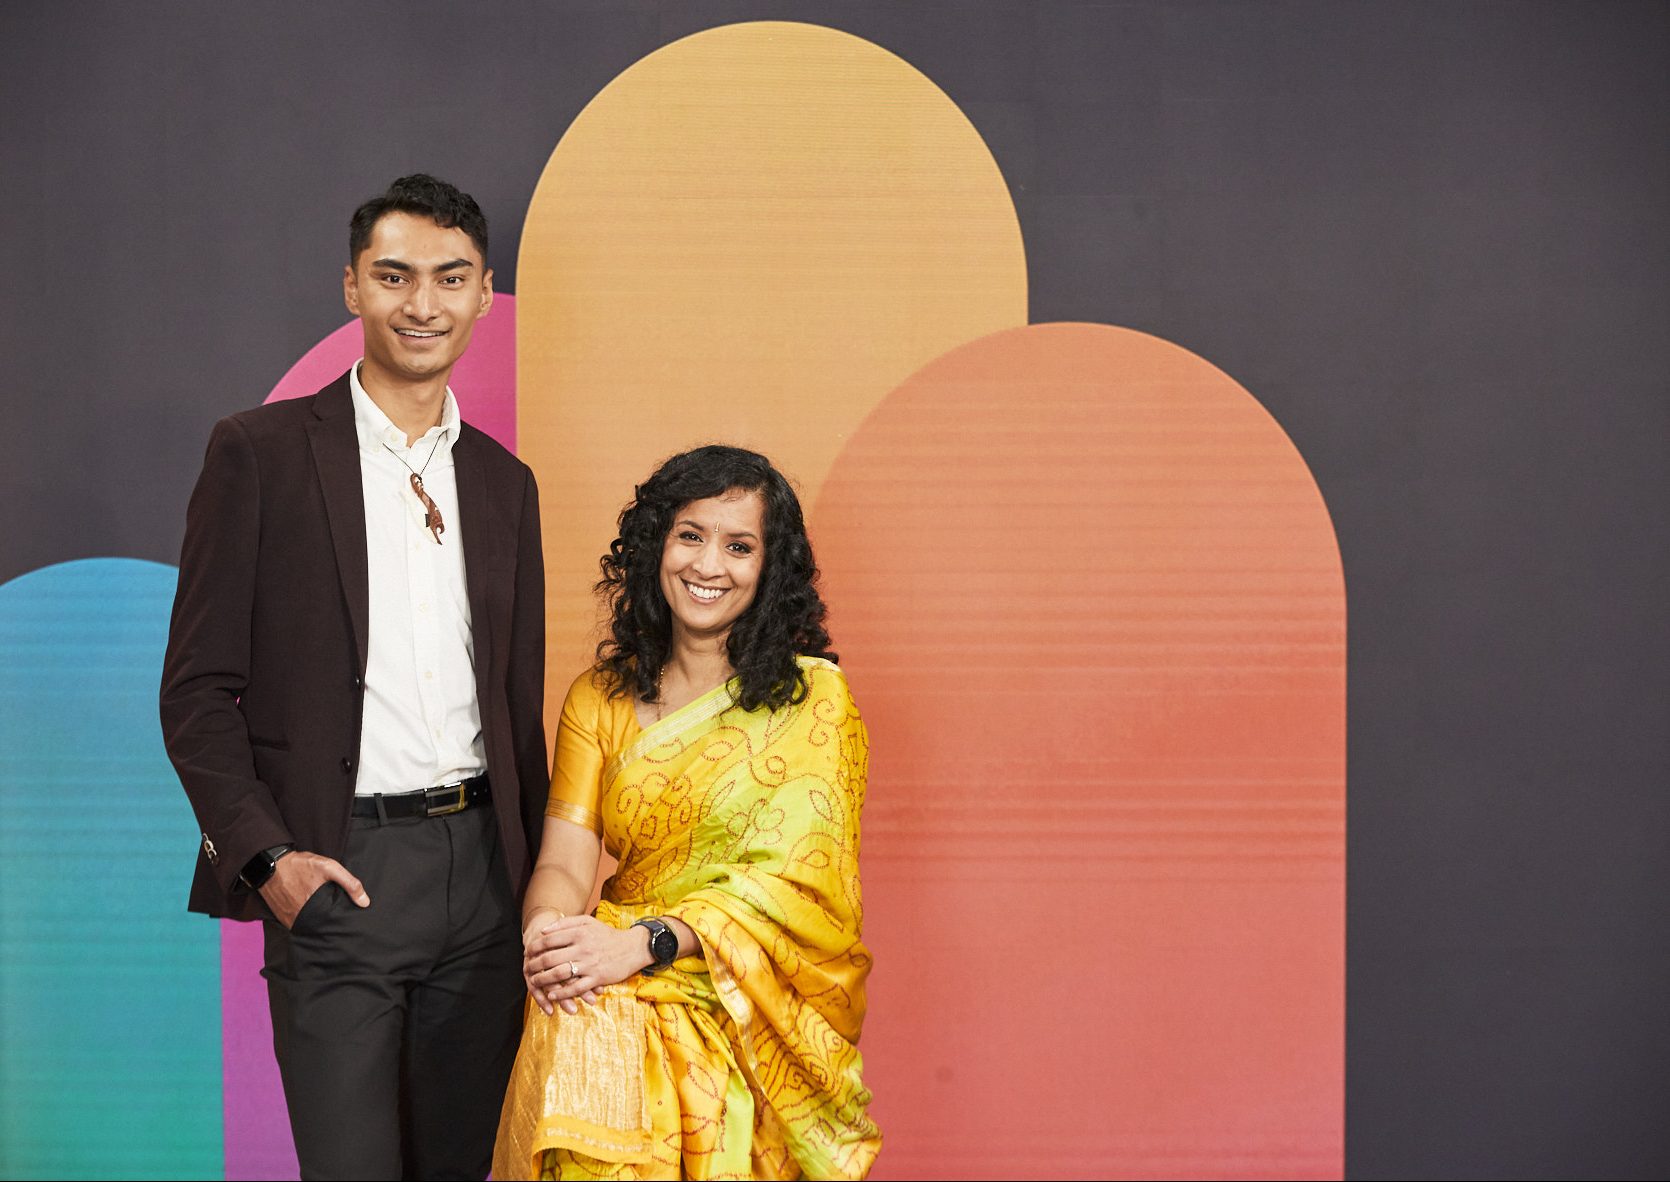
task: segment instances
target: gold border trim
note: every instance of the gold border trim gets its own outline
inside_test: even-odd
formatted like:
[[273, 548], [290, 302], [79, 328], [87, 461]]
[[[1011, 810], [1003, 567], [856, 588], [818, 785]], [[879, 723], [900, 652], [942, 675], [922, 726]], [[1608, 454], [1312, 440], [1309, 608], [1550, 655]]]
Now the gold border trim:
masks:
[[603, 819], [599, 813], [565, 800], [552, 800], [547, 803], [546, 816], [564, 820], [588, 829], [595, 834], [601, 835], [603, 831]]
[[735, 704], [734, 693], [736, 679], [732, 678], [704, 694], [640, 732], [638, 738], [611, 758], [605, 769], [603, 791], [607, 792], [623, 769], [652, 750], [723, 713]]
[[531, 1145], [531, 1155], [536, 1168], [533, 1177], [538, 1177], [538, 1166], [544, 1153], [564, 1149], [603, 1161], [621, 1164], [641, 1164], [649, 1162], [652, 1156], [652, 1133], [650, 1129], [634, 1130], [613, 1129], [581, 1118], [550, 1114], [542, 1120]]

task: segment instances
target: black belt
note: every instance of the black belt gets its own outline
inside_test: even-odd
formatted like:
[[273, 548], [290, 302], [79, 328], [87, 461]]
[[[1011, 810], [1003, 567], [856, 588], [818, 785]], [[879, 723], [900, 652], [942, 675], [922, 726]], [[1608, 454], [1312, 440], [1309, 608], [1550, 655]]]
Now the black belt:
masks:
[[461, 812], [491, 799], [488, 777], [484, 774], [468, 780], [410, 792], [387, 794], [355, 795], [351, 815], [360, 818], [380, 818], [386, 820], [443, 816]]

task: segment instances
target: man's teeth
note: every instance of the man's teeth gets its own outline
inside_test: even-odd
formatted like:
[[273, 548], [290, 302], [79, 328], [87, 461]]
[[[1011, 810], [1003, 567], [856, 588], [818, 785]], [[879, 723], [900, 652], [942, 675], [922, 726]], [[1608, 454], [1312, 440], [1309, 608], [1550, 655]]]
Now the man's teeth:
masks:
[[709, 601], [716, 600], [725, 590], [721, 588], [708, 588], [686, 583], [687, 588], [698, 598]]
[[398, 334], [410, 337], [426, 338], [443, 335], [442, 331], [400, 330], [396, 330]]

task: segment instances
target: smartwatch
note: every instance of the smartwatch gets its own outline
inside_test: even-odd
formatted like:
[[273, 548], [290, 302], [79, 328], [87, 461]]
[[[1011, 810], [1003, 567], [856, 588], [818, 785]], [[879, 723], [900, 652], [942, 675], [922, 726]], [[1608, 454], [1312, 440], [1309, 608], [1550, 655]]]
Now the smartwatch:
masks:
[[635, 922], [632, 927], [645, 927], [650, 934], [649, 947], [653, 962], [641, 970], [642, 975], [648, 976], [672, 964], [678, 957], [678, 937], [664, 921], [658, 918], [645, 918]]
[[296, 850], [294, 843], [284, 843], [263, 850], [254, 855], [239, 873], [238, 880], [249, 890], [256, 891], [265, 885], [274, 875], [277, 862], [281, 857]]

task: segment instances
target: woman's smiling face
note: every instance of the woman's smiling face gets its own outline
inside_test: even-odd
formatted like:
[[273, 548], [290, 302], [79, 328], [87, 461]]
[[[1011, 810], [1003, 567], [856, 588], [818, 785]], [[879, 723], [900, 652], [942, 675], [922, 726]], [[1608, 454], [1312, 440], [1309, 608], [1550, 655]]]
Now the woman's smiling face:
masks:
[[758, 491], [732, 490], [721, 495], [692, 502], [679, 508], [664, 542], [659, 582], [672, 614], [675, 641], [721, 639], [753, 602], [763, 570], [765, 505]]

